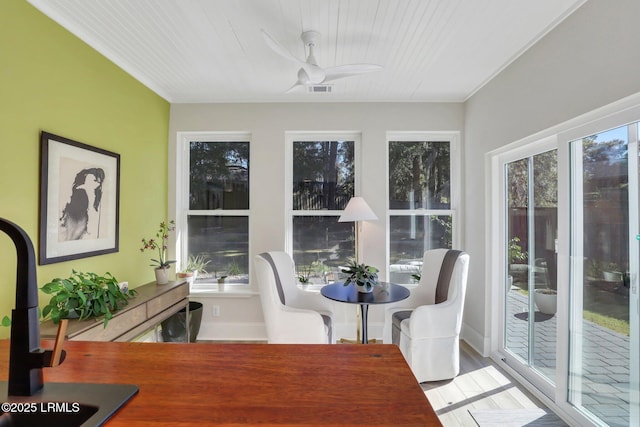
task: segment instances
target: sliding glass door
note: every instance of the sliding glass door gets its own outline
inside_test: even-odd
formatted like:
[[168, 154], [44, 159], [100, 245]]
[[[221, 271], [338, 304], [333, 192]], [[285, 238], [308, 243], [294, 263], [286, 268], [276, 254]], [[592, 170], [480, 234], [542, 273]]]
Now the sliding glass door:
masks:
[[597, 422], [613, 426], [640, 425], [639, 415], [638, 388], [639, 363], [638, 293], [637, 289], [639, 256], [638, 251], [638, 177], [637, 123], [633, 123], [570, 142], [571, 162], [571, 283], [569, 315], [570, 323], [568, 402], [583, 414]]
[[496, 284], [491, 299], [499, 302], [500, 311], [493, 316], [495, 358], [517, 373], [552, 403], [556, 409], [575, 425], [594, 426], [640, 426], [640, 163], [638, 141], [640, 110], [639, 106], [567, 128], [561, 132], [496, 153], [492, 159], [492, 213], [490, 217], [492, 250], [491, 277]]
[[556, 338], [557, 322], [555, 316], [557, 309], [557, 263], [556, 248], [558, 224], [557, 199], [558, 195], [557, 178], [557, 150], [553, 149], [504, 163], [504, 178], [506, 199], [504, 216], [506, 220], [505, 241], [505, 289], [503, 326], [504, 349], [508, 357], [512, 359], [511, 365], [522, 371], [533, 371], [553, 385], [556, 368]]

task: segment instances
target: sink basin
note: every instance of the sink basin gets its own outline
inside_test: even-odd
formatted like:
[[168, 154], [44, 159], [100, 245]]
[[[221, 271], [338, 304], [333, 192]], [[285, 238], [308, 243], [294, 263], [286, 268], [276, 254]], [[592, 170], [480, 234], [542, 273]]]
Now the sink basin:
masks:
[[79, 426], [86, 427], [101, 426], [138, 392], [138, 387], [130, 384], [57, 383], [45, 383], [43, 389], [33, 396], [7, 396], [7, 382], [0, 382], [0, 402], [25, 403], [36, 403], [28, 407], [35, 409], [34, 413], [17, 412], [0, 414], [0, 427], [40, 426], [44, 427], [53, 426]]

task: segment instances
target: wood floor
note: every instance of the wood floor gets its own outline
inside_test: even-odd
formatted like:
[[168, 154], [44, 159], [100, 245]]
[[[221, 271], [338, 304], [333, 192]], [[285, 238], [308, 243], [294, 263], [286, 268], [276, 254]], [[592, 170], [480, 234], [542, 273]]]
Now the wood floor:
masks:
[[420, 384], [439, 418], [445, 427], [453, 427], [464, 426], [477, 427], [476, 423], [470, 414], [468, 410], [481, 409], [508, 409], [547, 408], [538, 400], [489, 359], [481, 356], [462, 340], [461, 345], [461, 373], [452, 380]]

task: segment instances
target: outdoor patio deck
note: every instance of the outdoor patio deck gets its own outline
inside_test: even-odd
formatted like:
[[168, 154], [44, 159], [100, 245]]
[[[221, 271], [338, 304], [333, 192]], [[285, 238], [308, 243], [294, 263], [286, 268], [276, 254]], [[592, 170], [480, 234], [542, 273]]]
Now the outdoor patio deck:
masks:
[[[618, 427], [629, 426], [629, 395], [630, 389], [629, 354], [629, 337], [584, 319], [583, 324], [584, 330], [582, 348], [583, 361], [582, 368], [582, 406], [609, 425]], [[534, 367], [549, 377], [555, 376], [556, 356], [556, 317], [535, 312]], [[513, 288], [507, 294], [510, 317], [514, 317], [519, 321], [509, 322], [507, 332], [509, 347], [515, 354], [525, 358], [527, 353], [528, 321], [528, 314], [522, 309], [527, 307], [527, 296]]]

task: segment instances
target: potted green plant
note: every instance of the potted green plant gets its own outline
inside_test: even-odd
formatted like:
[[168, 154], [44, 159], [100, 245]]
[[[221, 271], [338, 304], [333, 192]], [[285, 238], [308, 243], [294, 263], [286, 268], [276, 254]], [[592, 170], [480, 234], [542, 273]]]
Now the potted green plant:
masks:
[[508, 250], [509, 264], [509, 281], [510, 283], [508, 289], [510, 289], [515, 277], [517, 281], [525, 281], [528, 273], [528, 252], [522, 249], [521, 240], [519, 237], [515, 236], [509, 240]]
[[310, 281], [310, 277], [312, 272], [312, 269], [310, 265], [306, 265], [302, 267], [301, 267], [296, 277], [299, 283], [303, 285], [308, 285]]
[[522, 246], [520, 245], [521, 239], [516, 236], [511, 238], [509, 242], [509, 253], [510, 263], [523, 263], [527, 261], [528, 257], [527, 252], [522, 250]]
[[186, 279], [190, 286], [194, 283], [197, 278], [199, 273], [207, 274], [207, 272], [205, 268], [210, 262], [205, 255], [190, 255], [184, 268], [182, 271], [176, 274], [178, 278], [182, 278]]
[[177, 272], [176, 275], [177, 279], [185, 279], [188, 283], [190, 287], [194, 282], [195, 273], [193, 271], [187, 270], [185, 268], [185, 270]]
[[80, 320], [96, 317], [103, 317], [104, 327], [106, 327], [114, 312], [118, 311], [121, 307], [128, 304], [128, 299], [136, 295], [136, 290], [122, 291], [116, 278], [108, 272], [103, 276], [93, 273], [86, 273], [72, 270], [72, 275], [66, 279], [56, 278], [41, 287], [42, 292], [52, 296], [48, 304], [43, 307], [41, 316], [45, 319], [49, 317], [55, 324], [59, 323], [60, 319], [76, 317]]
[[378, 284], [378, 268], [357, 263], [357, 261], [352, 259], [347, 266], [340, 266], [340, 270], [344, 273], [348, 275], [344, 283], [344, 287], [354, 282], [359, 292], [365, 293], [369, 293], [373, 291], [373, 287]]
[[194, 273], [194, 281], [196, 278], [199, 273], [207, 274], [206, 266], [211, 262], [206, 256], [201, 254], [202, 255], [193, 256], [193, 255], [189, 256], [185, 270], [190, 271]]
[[301, 285], [308, 285], [310, 280], [308, 273], [304, 273], [304, 272], [300, 274], [297, 277], [298, 280]]
[[175, 223], [173, 220], [168, 222], [161, 222], [154, 238], [147, 239], [143, 238], [142, 241], [143, 246], [139, 249], [142, 253], [146, 250], [153, 250], [158, 252], [158, 259], [151, 259], [152, 263], [150, 265], [154, 268], [157, 284], [161, 285], [169, 283], [169, 274], [170, 264], [175, 263], [175, 260], [168, 260], [168, 242], [169, 232], [175, 230]]

